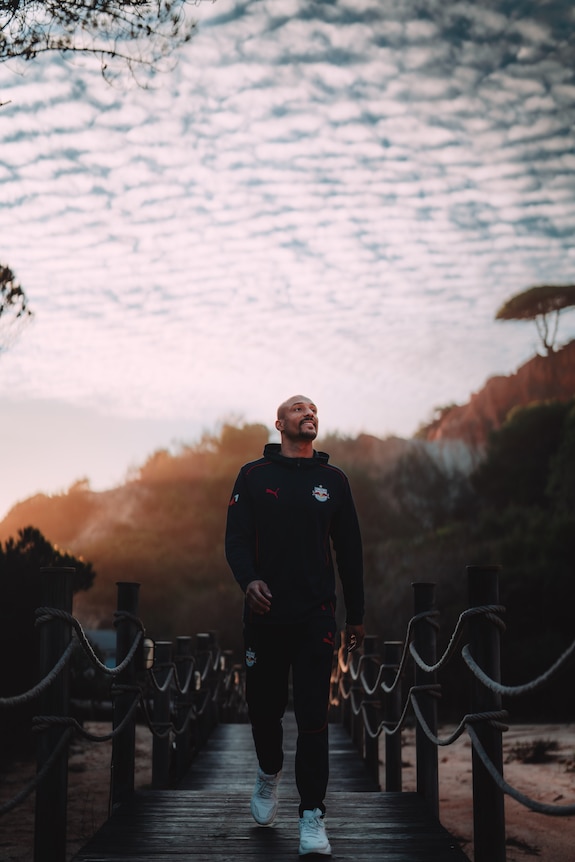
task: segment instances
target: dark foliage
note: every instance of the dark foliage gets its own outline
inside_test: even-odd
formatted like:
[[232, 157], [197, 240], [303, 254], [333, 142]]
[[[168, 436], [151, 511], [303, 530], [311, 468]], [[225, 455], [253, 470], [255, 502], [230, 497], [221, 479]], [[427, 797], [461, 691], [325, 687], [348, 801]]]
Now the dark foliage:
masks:
[[188, 17], [186, 9], [194, 4], [188, 0], [132, 0], [87, 0], [80, 2], [73, 0], [15, 0], [0, 3], [0, 62], [16, 58], [30, 60], [45, 52], [57, 52], [68, 56], [75, 53], [96, 55], [101, 60], [103, 74], [110, 75], [109, 62], [118, 60], [132, 68], [139, 66], [153, 70], [179, 47], [189, 41], [195, 28], [195, 22]]
[[549, 477], [546, 492], [553, 505], [562, 511], [571, 512], [575, 511], [575, 405], [573, 405], [566, 416], [563, 434], [560, 445], [549, 461]]
[[[12, 696], [29, 690], [37, 681], [37, 664], [38, 646], [37, 633], [34, 626], [36, 608], [42, 605], [42, 577], [50, 577], [39, 572], [42, 567], [75, 567], [73, 586], [75, 592], [89, 589], [93, 583], [95, 575], [92, 565], [66, 552], [61, 551], [46, 540], [40, 531], [30, 526], [19, 531], [17, 539], [9, 539], [0, 549], [0, 675], [2, 696]], [[8, 749], [12, 755], [20, 745], [30, 745], [30, 720], [37, 705], [33, 702], [25, 706], [0, 711], [0, 762]]]
[[[564, 438], [566, 420], [573, 403], [554, 401], [514, 410], [500, 429], [491, 435], [486, 458], [474, 474], [473, 483], [476, 490], [485, 503], [499, 509], [512, 505], [525, 506], [546, 506], [548, 502], [547, 489], [549, 484], [552, 460], [558, 457], [560, 446]], [[565, 449], [563, 457], [567, 460], [570, 453]]]
[[32, 316], [25, 293], [9, 266], [0, 263], [0, 352], [8, 347], [19, 333], [21, 329]]
[[[380, 440], [363, 435], [353, 440], [332, 435], [319, 445], [350, 477], [363, 532], [367, 596], [366, 630], [384, 640], [403, 639], [412, 610], [412, 581], [434, 581], [437, 585], [437, 603], [441, 613], [440, 646], [443, 650], [461, 612], [468, 606], [466, 565], [502, 563], [501, 598], [507, 609], [507, 629], [502, 641], [503, 681], [520, 685], [548, 668], [573, 639], [572, 608], [575, 604], [575, 514], [572, 506], [575, 421], [571, 404], [546, 403], [515, 412], [502, 430], [492, 436], [484, 463], [471, 479], [443, 465], [422, 441]], [[269, 431], [262, 425], [224, 426], [218, 435], [206, 435], [199, 443], [176, 452], [157, 451], [123, 487], [97, 495], [81, 482], [59, 497], [38, 497], [17, 506], [2, 527], [12, 529], [31, 513], [45, 534], [91, 559], [99, 572], [94, 588], [78, 597], [79, 616], [89, 614], [92, 625], [109, 626], [116, 601], [116, 581], [129, 580], [141, 582], [140, 614], [151, 637], [169, 639], [211, 629], [218, 630], [220, 643], [239, 652], [241, 645], [241, 609], [243, 598], [228, 569], [223, 552], [225, 514], [233, 482], [241, 464], [260, 456]], [[543, 692], [508, 703], [514, 718], [560, 720], [575, 714], [575, 692], [566, 692], [564, 676]], [[468, 706], [460, 697], [469, 687], [468, 672], [459, 658], [439, 680], [443, 685], [442, 716], [457, 719]]]

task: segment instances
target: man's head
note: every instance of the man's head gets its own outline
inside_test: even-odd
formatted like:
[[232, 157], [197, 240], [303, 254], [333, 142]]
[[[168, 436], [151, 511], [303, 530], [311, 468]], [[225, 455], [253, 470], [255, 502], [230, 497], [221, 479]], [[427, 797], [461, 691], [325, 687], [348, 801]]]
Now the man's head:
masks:
[[316, 438], [318, 431], [317, 407], [307, 396], [295, 395], [283, 402], [278, 408], [275, 426], [282, 436], [282, 440], [286, 439], [292, 442], [311, 442]]

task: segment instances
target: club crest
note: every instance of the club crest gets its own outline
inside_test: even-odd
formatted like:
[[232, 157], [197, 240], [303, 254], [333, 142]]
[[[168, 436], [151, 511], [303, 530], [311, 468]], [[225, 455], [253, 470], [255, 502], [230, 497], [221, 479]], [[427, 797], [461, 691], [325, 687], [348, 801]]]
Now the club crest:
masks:
[[254, 650], [248, 648], [245, 655], [246, 665], [248, 667], [253, 667], [256, 663], [257, 659], [256, 658], [256, 654]]
[[314, 487], [312, 494], [315, 499], [320, 502], [324, 502], [329, 500], [329, 494], [328, 490], [321, 485]]

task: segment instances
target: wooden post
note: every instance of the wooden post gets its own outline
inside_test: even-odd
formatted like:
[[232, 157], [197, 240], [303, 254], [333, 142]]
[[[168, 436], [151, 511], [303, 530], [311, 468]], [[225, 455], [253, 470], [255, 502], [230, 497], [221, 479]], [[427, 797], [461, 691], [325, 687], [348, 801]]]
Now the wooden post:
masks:
[[198, 719], [198, 746], [203, 747], [217, 722], [217, 706], [213, 699], [214, 692], [217, 681], [213, 665], [214, 656], [217, 649], [216, 637], [214, 632], [204, 632], [196, 634], [196, 657], [202, 674], [205, 670], [205, 680], [202, 685], [200, 697], [202, 705], [207, 695], [207, 700], [203, 713]]
[[350, 697], [351, 705], [350, 713], [351, 721], [351, 736], [354, 746], [361, 756], [363, 756], [364, 742], [364, 729], [363, 716], [361, 710], [356, 714], [353, 709], [354, 699], [356, 704], [363, 700], [363, 688], [360, 681], [351, 682], [351, 693]]
[[[385, 734], [385, 791], [390, 792], [402, 792], [402, 745], [401, 732], [399, 731], [392, 736]], [[403, 643], [399, 641], [385, 641], [383, 648], [384, 674], [383, 679], [387, 686], [391, 686], [395, 679], [401, 659], [403, 648]], [[384, 717], [386, 724], [395, 726], [401, 718], [402, 704], [402, 689], [400, 681], [394, 691], [384, 696]]]
[[[67, 747], [41, 782], [36, 791], [34, 847], [34, 862], [64, 862], [66, 857], [67, 791], [68, 759]], [[55, 618], [41, 625], [39, 639], [39, 678], [43, 679], [52, 669], [69, 645], [71, 638], [71, 626], [67, 621]], [[72, 613], [72, 580], [76, 569], [67, 567], [41, 567], [40, 572], [41, 580], [42, 606], [55, 608]], [[39, 714], [47, 716], [69, 716], [69, 671], [66, 667], [41, 694], [39, 700]], [[37, 749], [37, 769], [40, 771], [67, 730], [64, 726], [54, 726], [38, 732]]]
[[363, 717], [360, 711], [357, 715], [354, 710], [354, 703], [363, 701], [363, 689], [359, 679], [354, 681], [351, 670], [354, 660], [355, 652], [348, 652], [345, 646], [346, 642], [346, 632], [344, 629], [341, 635], [349, 669], [347, 676], [349, 687], [348, 707], [347, 716], [347, 728], [353, 744], [356, 750], [363, 756], [364, 744], [364, 732]]
[[[377, 636], [369, 635], [364, 637], [363, 652], [368, 659], [364, 659], [364, 673], [366, 682], [371, 690], [377, 679], [379, 669], [378, 640]], [[379, 737], [371, 737], [365, 728], [364, 733], [364, 760], [370, 774], [375, 780], [379, 788]], [[372, 730], [380, 724], [378, 719], [381, 703], [380, 694], [377, 690], [373, 695], [366, 695], [366, 709]]]
[[332, 657], [332, 666], [330, 678], [330, 705], [328, 717], [329, 722], [341, 724], [342, 720], [342, 698], [341, 698], [338, 684], [339, 678], [339, 636], [336, 632], [333, 656]]
[[[175, 763], [176, 781], [180, 780], [187, 772], [191, 761], [191, 724], [189, 724], [184, 732], [176, 735], [175, 742]], [[180, 685], [184, 685], [190, 669], [193, 657], [191, 636], [178, 636], [176, 640], [175, 661]], [[177, 693], [175, 699], [176, 727], [181, 728], [185, 722], [188, 712], [193, 702], [194, 690], [194, 683], [192, 679], [187, 690], [183, 694]]]
[[[341, 697], [341, 721], [342, 725], [350, 737], [352, 733], [352, 719], [351, 698], [351, 694], [346, 698]], [[341, 685], [344, 690], [347, 688], [351, 689], [351, 678], [349, 674], [343, 674], [341, 678]], [[340, 633], [340, 645], [345, 645], [345, 630]], [[346, 687], [346, 682], [350, 684]]]
[[222, 651], [221, 665], [222, 679], [224, 686], [219, 698], [218, 707], [218, 715], [220, 720], [226, 723], [231, 722], [235, 720], [234, 709], [235, 699], [233, 661], [233, 650], [226, 649]]
[[[506, 862], [505, 836], [504, 795], [488, 773], [479, 756], [473, 747], [472, 752], [473, 784], [474, 853], [475, 862]], [[500, 658], [500, 629], [483, 614], [469, 617], [470, 651], [475, 661], [487, 675], [497, 682], [501, 681]], [[499, 566], [467, 566], [470, 608], [499, 604]], [[503, 775], [502, 732], [487, 722], [480, 722], [475, 725], [475, 731], [487, 755], [497, 770]], [[500, 695], [483, 686], [473, 674], [471, 686], [471, 712], [501, 711], [502, 699]]]
[[[110, 803], [112, 811], [129, 800], [134, 791], [135, 751], [135, 715], [112, 740], [112, 758]], [[130, 617], [138, 617], [139, 583], [134, 582], [117, 582], [117, 608], [119, 615], [116, 631], [116, 665], [120, 664], [128, 654], [139, 630], [138, 626]], [[127, 716], [136, 695], [135, 688], [137, 680], [136, 657], [117, 678], [118, 690], [114, 693], [113, 725], [114, 731]], [[121, 613], [128, 615], [122, 619]]]
[[[167, 734], [163, 736], [154, 736], [153, 741], [152, 764], [152, 789], [166, 789], [170, 783], [170, 763], [171, 739], [168, 731], [171, 715], [171, 700], [172, 686], [168, 685], [164, 691], [154, 690], [153, 713], [153, 720], [159, 731]], [[155, 655], [154, 660], [156, 681], [159, 686], [163, 686], [173, 669], [169, 666], [172, 658], [172, 641], [158, 641], [155, 645]]]
[[[439, 817], [438, 755], [436, 746], [427, 736], [418, 722], [416, 728], [416, 772], [417, 792], [425, 798], [432, 812]], [[433, 665], [437, 660], [437, 636], [435, 624], [426, 618], [416, 621], [414, 628], [414, 645], [419, 655], [427, 665]], [[414, 616], [435, 609], [435, 583], [413, 583], [414, 595]], [[437, 735], [437, 701], [435, 696], [427, 692], [415, 694], [423, 717], [432, 734]], [[415, 686], [436, 684], [437, 676], [436, 672], [428, 674], [416, 664], [415, 669]]]

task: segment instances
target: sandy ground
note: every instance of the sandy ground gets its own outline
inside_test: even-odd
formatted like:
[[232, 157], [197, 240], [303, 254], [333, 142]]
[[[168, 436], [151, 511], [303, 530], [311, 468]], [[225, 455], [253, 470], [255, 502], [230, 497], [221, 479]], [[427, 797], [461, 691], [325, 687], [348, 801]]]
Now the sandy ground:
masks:
[[[524, 725], [511, 727], [503, 736], [504, 774], [506, 781], [514, 788], [531, 798], [543, 803], [557, 805], [575, 805], [575, 725], [566, 725]], [[506, 795], [505, 803], [507, 862], [524, 862], [538, 858], [542, 862], [575, 862], [575, 816], [565, 817], [550, 816], [534, 813]], [[440, 821], [457, 839], [469, 859], [473, 860], [473, 829], [471, 743], [466, 733], [454, 743], [438, 749], [439, 763]], [[404, 731], [403, 766], [403, 790], [416, 790], [414, 731]], [[524, 753], [533, 751], [533, 742], [548, 753], [549, 761], [542, 763], [523, 762]], [[447, 737], [454, 728], [441, 728], [440, 736]]]
[[[69, 756], [68, 799], [67, 860], [71, 859], [83, 846], [108, 817], [112, 742], [96, 743], [79, 739], [72, 743]], [[34, 797], [33, 793], [16, 809], [0, 818], [0, 862], [33, 862]], [[137, 726], [136, 731], [136, 759], [135, 788], [149, 787], [151, 782], [151, 736], [147, 727]], [[34, 775], [35, 767], [34, 763], [15, 763], [9, 773], [0, 777], [0, 804], [14, 797]], [[104, 735], [110, 732], [110, 724], [101, 722], [85, 722], [84, 727], [88, 732], [98, 735]]]
[[[575, 725], [540, 725], [512, 727], [504, 736], [505, 777], [508, 782], [526, 795], [547, 803], [575, 805]], [[79, 740], [72, 745], [69, 764], [68, 860], [81, 848], [107, 817], [109, 793], [111, 743], [95, 743]], [[575, 858], [575, 817], [552, 817], [533, 813], [506, 796], [507, 862], [572, 862]], [[472, 785], [470, 741], [466, 734], [452, 745], [439, 749], [440, 818], [445, 827], [457, 837], [465, 853], [473, 860]], [[0, 862], [31, 862], [33, 856], [34, 795], [14, 811], [0, 818]], [[148, 729], [139, 727], [137, 731], [136, 770], [135, 783], [138, 788], [149, 786], [151, 779], [151, 741]], [[34, 774], [34, 764], [17, 763], [8, 774], [0, 777], [0, 804], [14, 796]], [[415, 790], [415, 765], [414, 732], [404, 731], [403, 763], [403, 790]], [[534, 742], [543, 743], [542, 748], [548, 750], [549, 762], [531, 764], [517, 759], [517, 748], [532, 750]], [[98, 735], [109, 732], [109, 724], [86, 722], [86, 729]], [[440, 735], [447, 735], [451, 729], [443, 728]]]

